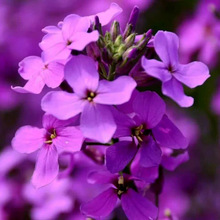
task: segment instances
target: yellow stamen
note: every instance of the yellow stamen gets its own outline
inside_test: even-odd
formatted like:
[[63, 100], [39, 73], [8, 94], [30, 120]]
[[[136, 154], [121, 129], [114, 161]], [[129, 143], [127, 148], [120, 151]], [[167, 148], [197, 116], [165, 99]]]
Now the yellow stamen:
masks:
[[118, 179], [118, 184], [120, 185], [124, 185], [124, 177], [122, 176], [121, 175]]

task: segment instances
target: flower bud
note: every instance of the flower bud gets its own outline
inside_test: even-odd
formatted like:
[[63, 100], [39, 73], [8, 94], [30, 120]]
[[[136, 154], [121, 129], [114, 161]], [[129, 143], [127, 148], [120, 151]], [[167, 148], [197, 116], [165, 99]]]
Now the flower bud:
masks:
[[134, 33], [130, 35], [125, 39], [125, 47], [127, 48], [131, 47], [134, 43], [136, 34]]
[[115, 40], [120, 33], [120, 25], [118, 21], [114, 21], [112, 24], [110, 32], [112, 40], [112, 41], [116, 41]]

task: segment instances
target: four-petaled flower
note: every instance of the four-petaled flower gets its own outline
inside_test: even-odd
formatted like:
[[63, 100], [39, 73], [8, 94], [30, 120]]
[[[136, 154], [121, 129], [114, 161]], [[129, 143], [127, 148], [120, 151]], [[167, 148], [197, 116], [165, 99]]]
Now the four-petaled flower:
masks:
[[137, 83], [129, 76], [122, 76], [113, 81], [103, 80], [99, 81], [99, 74], [96, 69], [96, 64], [90, 57], [82, 55], [75, 56], [65, 65], [65, 78], [74, 91], [74, 93], [68, 93], [63, 91], [49, 92], [42, 100], [42, 109], [46, 112], [53, 115], [58, 118], [63, 120], [68, 119], [81, 113], [80, 123], [80, 127], [84, 136], [85, 137], [104, 143], [110, 141], [116, 129], [116, 124], [111, 111], [112, 105], [118, 105], [129, 101], [131, 95]]
[[39, 149], [39, 152], [34, 172], [32, 178], [32, 182], [34, 186], [38, 188], [48, 184], [52, 182], [56, 177], [58, 173], [59, 169], [58, 160], [58, 154], [65, 151], [70, 152], [75, 152], [80, 150], [83, 141], [83, 137], [81, 132], [78, 127], [68, 126], [70, 124], [71, 120], [62, 121], [55, 118], [51, 115], [45, 114], [43, 118], [43, 128], [39, 128], [30, 126], [24, 126], [18, 129], [12, 141], [12, 147], [17, 151], [21, 153], [33, 153]]
[[171, 98], [176, 102], [182, 107], [188, 107], [192, 106], [194, 101], [193, 98], [185, 95], [183, 89], [182, 83], [191, 88], [195, 88], [195, 87], [203, 84], [209, 76], [209, 72], [208, 67], [204, 64], [200, 62], [192, 62], [188, 64], [184, 65], [179, 63], [178, 56], [179, 40], [176, 34], [170, 32], [164, 31], [158, 31], [154, 39], [154, 47], [157, 54], [163, 62], [154, 59], [150, 60], [142, 57], [142, 65], [148, 75], [152, 76], [162, 81], [162, 90], [163, 94]]

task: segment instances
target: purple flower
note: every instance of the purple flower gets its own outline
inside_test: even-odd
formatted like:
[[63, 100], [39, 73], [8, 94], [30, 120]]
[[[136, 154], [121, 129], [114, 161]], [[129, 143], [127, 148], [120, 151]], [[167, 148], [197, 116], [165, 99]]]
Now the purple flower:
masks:
[[178, 56], [179, 40], [177, 36], [173, 33], [165, 31], [159, 31], [155, 36], [154, 43], [154, 47], [157, 54], [162, 61], [142, 59], [142, 65], [148, 75], [152, 76], [162, 81], [162, 90], [163, 94], [171, 98], [175, 101], [182, 107], [188, 107], [192, 106], [194, 101], [193, 98], [185, 95], [183, 89], [182, 83], [191, 88], [195, 88], [197, 86], [202, 85], [209, 76], [209, 71], [206, 65], [200, 62], [192, 62], [188, 64], [184, 65], [180, 64], [178, 60]]
[[68, 93], [63, 91], [49, 92], [42, 100], [42, 109], [48, 113], [53, 115], [58, 118], [64, 120], [72, 117], [81, 113], [80, 125], [83, 135], [87, 138], [93, 139], [104, 143], [108, 142], [112, 137], [116, 129], [116, 125], [111, 110], [111, 105], [118, 105], [129, 101], [132, 92], [136, 86], [135, 80], [128, 76], [122, 76], [113, 81], [103, 80], [99, 81], [99, 75], [96, 69], [96, 64], [90, 57], [82, 55], [75, 56], [66, 64], [65, 71], [65, 78], [73, 89], [75, 93]]
[[116, 4], [112, 3], [109, 9], [103, 12], [91, 16], [81, 17], [75, 14], [68, 15], [64, 20], [65, 21], [58, 23], [58, 27], [54, 26], [49, 26], [44, 28], [43, 31], [47, 33], [43, 38], [40, 44], [41, 49], [44, 51], [46, 60], [67, 60], [70, 56], [72, 50], [76, 50], [81, 51], [90, 43], [98, 40], [99, 36], [98, 31], [93, 31], [88, 34], [88, 30], [90, 26], [94, 21], [95, 16], [98, 16], [100, 21], [102, 25], [106, 25], [116, 16], [121, 13], [122, 9]]
[[44, 115], [43, 120], [43, 128], [39, 128], [30, 126], [24, 126], [18, 129], [12, 141], [12, 147], [17, 151], [21, 153], [26, 153], [28, 154], [34, 152], [40, 148], [39, 152], [34, 173], [33, 172], [32, 181], [33, 185], [38, 188], [42, 186], [46, 185], [53, 181], [56, 177], [58, 173], [59, 168], [58, 161], [58, 154], [64, 151], [73, 152], [79, 151], [82, 145], [83, 137], [80, 130], [76, 127], [66, 127], [71, 121], [61, 121], [57, 119], [50, 115]]
[[28, 80], [24, 87], [17, 87], [19, 86], [12, 88], [16, 91], [22, 93], [32, 93], [39, 94], [42, 90], [45, 85], [45, 83], [48, 87], [53, 88], [55, 88], [59, 86], [63, 80], [64, 74], [64, 66], [62, 63], [56, 62], [46, 62], [43, 54], [42, 53], [42, 57], [35, 56], [31, 56], [27, 57], [20, 62], [19, 65], [19, 69], [18, 71], [23, 79]]
[[78, 50], [80, 51], [84, 49], [86, 45], [93, 41], [97, 41], [99, 37], [98, 31], [94, 31], [90, 33], [87, 32], [90, 25], [90, 20], [86, 17], [81, 17], [72, 13], [71, 15], [67, 16], [62, 23], [61, 27], [56, 28], [56, 32], [54, 26], [54, 29], [49, 31], [48, 27], [44, 30], [48, 32], [43, 38], [40, 44], [41, 49], [45, 52], [45, 58], [47, 61], [56, 60], [67, 60], [70, 55], [72, 50]]
[[117, 122], [117, 128], [114, 137], [132, 137], [132, 140], [122, 140], [108, 148], [106, 152], [106, 167], [113, 173], [123, 170], [126, 166], [135, 156], [139, 151], [140, 155], [140, 165], [144, 167], [149, 167], [158, 166], [161, 161], [161, 155], [162, 153], [160, 147], [165, 147], [173, 149], [184, 149], [188, 146], [188, 142], [179, 130], [169, 119], [165, 114], [165, 104], [161, 98], [154, 92], [147, 91], [145, 92], [137, 93], [132, 97], [132, 101], [130, 101], [134, 114], [129, 116], [119, 112], [115, 112], [115, 118]]
[[122, 176], [116, 174], [114, 175], [107, 172], [101, 172], [99, 173], [95, 172], [90, 174], [90, 182], [101, 184], [110, 184], [111, 186], [92, 200], [81, 206], [81, 211], [86, 215], [93, 218], [99, 218], [108, 216], [112, 212], [116, 205], [119, 198], [121, 200], [121, 204], [124, 211], [129, 220], [147, 219], [152, 220], [156, 219], [158, 211], [156, 206], [150, 201], [131, 188], [133, 182], [131, 177], [126, 175]]

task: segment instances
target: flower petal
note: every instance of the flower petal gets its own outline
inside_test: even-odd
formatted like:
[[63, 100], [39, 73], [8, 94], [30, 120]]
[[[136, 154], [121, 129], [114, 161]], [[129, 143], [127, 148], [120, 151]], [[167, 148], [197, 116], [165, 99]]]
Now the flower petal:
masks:
[[103, 192], [92, 200], [81, 206], [81, 211], [86, 215], [93, 218], [99, 218], [107, 216], [112, 212], [116, 205], [117, 199], [118, 198], [114, 188], [110, 188]]
[[132, 135], [132, 128], [134, 128], [136, 124], [135, 124], [134, 120], [131, 119], [128, 115], [121, 112], [115, 109], [113, 109], [113, 113], [115, 121], [117, 125], [116, 133], [115, 131], [114, 137], [118, 138], [119, 137], [128, 137]]
[[162, 119], [158, 125], [152, 130], [154, 136], [158, 144], [164, 147], [175, 149], [183, 149], [187, 148], [188, 144], [188, 141], [183, 135], [180, 131], [169, 119], [165, 114]]
[[170, 66], [170, 65], [175, 69], [177, 68], [179, 63], [178, 58], [179, 40], [178, 36], [175, 34], [171, 32], [163, 31], [158, 31], [154, 39], [154, 47], [156, 52], [159, 56], [162, 61], [167, 65], [165, 66]]
[[55, 60], [66, 60], [70, 56], [71, 50], [67, 48], [67, 44], [64, 40], [61, 31], [55, 34], [48, 34], [44, 36], [40, 44], [39, 45], [40, 47], [43, 51], [43, 55], [45, 62], [49, 62]]
[[83, 110], [85, 103], [84, 101], [79, 99], [75, 94], [69, 93], [62, 91], [57, 91], [55, 92], [50, 92], [46, 94], [43, 98], [41, 102], [41, 106], [44, 111], [58, 118], [58, 119], [65, 120], [70, 118], [78, 114]]
[[42, 76], [47, 86], [51, 88], [55, 88], [59, 86], [63, 80], [64, 76], [64, 65], [60, 63], [54, 62], [50, 62], [48, 66], [43, 72]]
[[65, 127], [67, 128], [56, 129], [57, 136], [53, 141], [54, 144], [59, 152], [60, 153], [64, 151], [71, 152], [75, 152], [80, 150], [83, 142], [83, 137], [82, 133], [79, 128], [75, 127]]
[[158, 167], [145, 167], [141, 166], [139, 162], [139, 158], [137, 156], [140, 156], [139, 152], [135, 158], [135, 159], [132, 163], [130, 168], [131, 172], [131, 175], [138, 178], [143, 180], [147, 183], [153, 183], [157, 179], [159, 174], [158, 173]]
[[155, 60], [149, 60], [144, 57], [142, 59], [142, 66], [145, 70], [147, 74], [160, 80], [163, 82], [165, 82], [171, 79], [172, 77], [171, 73], [168, 71], [163, 62], [162, 62]]
[[56, 149], [54, 145], [44, 145], [44, 147], [40, 150], [36, 164], [34, 172], [32, 178], [32, 184], [37, 188], [44, 186], [50, 183], [55, 179], [58, 174], [59, 169], [58, 160], [58, 154]]
[[110, 110], [107, 106], [91, 103], [87, 103], [82, 113], [81, 118], [81, 129], [84, 136], [84, 137], [92, 139], [98, 141], [102, 143], [107, 143], [112, 137], [116, 129], [116, 125], [114, 119]]
[[24, 126], [20, 128], [19, 128], [16, 133], [14, 138], [12, 140], [12, 147], [17, 151], [21, 153], [31, 153], [37, 150], [43, 146], [45, 139], [46, 130], [44, 129], [40, 129], [35, 127], [29, 126]]
[[141, 144], [140, 153], [140, 165], [144, 167], [151, 167], [158, 166], [160, 164], [161, 160], [162, 152], [160, 148], [157, 144], [153, 139], [154, 138], [150, 137], [146, 139], [148, 140], [143, 140], [145, 141]]
[[179, 104], [182, 107], [189, 107], [193, 105], [194, 101], [194, 99], [192, 97], [188, 96], [187, 97], [184, 93], [183, 87], [179, 81], [178, 81], [173, 77], [172, 79], [168, 81], [163, 83], [162, 88], [162, 90], [163, 94], [169, 97]]
[[156, 126], [160, 121], [165, 113], [165, 104], [164, 102], [157, 93], [149, 91], [145, 91], [147, 92], [141, 92], [137, 94], [133, 102], [133, 108], [136, 114], [137, 113], [141, 119], [146, 125], [146, 129], [150, 129]]
[[137, 151], [137, 148], [134, 142], [130, 141], [121, 141], [109, 147], [108, 148], [106, 152], [106, 165], [109, 171], [113, 173], [116, 173], [123, 170], [133, 158], [135, 155]]
[[91, 22], [94, 22], [95, 16], [98, 16], [99, 18], [99, 20], [102, 25], [103, 26], [107, 25], [110, 21], [122, 12], [122, 8], [121, 8], [115, 3], [111, 3], [110, 7], [106, 11], [98, 13], [95, 15], [89, 16], [89, 20], [90, 18]]
[[156, 206], [150, 201], [146, 198], [141, 196], [140, 194], [136, 192], [132, 189], [128, 189], [128, 190], [126, 193], [122, 194], [121, 199], [122, 207], [125, 213], [129, 220], [133, 220], [150, 219], [154, 220], [156, 219], [158, 214], [158, 210]]
[[117, 105], [122, 104], [128, 101], [129, 101], [130, 98], [132, 93], [136, 86], [136, 83], [131, 77], [127, 76], [122, 76], [113, 81], [101, 80], [99, 84], [99, 86], [97, 92], [98, 93], [96, 97], [94, 98], [94, 102], [102, 104]]
[[60, 128], [64, 127], [70, 124], [74, 121], [73, 119], [65, 120], [60, 120], [53, 116], [54, 115], [44, 114], [42, 121], [43, 127], [47, 130], [53, 129]]
[[44, 64], [41, 58], [42, 57], [34, 56], [30, 56], [25, 58], [19, 63], [19, 69], [18, 71], [22, 78], [28, 80], [32, 78], [35, 75], [42, 71]]
[[90, 23], [89, 19], [85, 17], [81, 17], [75, 14], [71, 14], [71, 15], [66, 16], [62, 24], [62, 33], [65, 40], [71, 40], [74, 35], [78, 32], [87, 32], [88, 29], [90, 25]]
[[184, 65], [180, 65], [180, 67], [179, 71], [175, 72], [173, 75], [175, 78], [186, 85], [191, 88], [195, 88], [197, 86], [201, 85], [210, 77], [209, 72], [209, 70], [207, 66], [201, 62], [191, 62], [191, 63]]
[[65, 69], [65, 78], [70, 85], [74, 90], [74, 92], [83, 97], [86, 97], [88, 91], [95, 92], [98, 86], [99, 79], [99, 75], [97, 71], [95, 63], [90, 57], [84, 55], [81, 55], [77, 56], [73, 56], [73, 58], [66, 64]]
[[95, 171], [91, 172], [88, 176], [88, 182], [91, 184], [109, 184], [113, 183], [112, 184], [116, 181], [117, 181], [117, 175], [111, 173], [106, 170], [102, 171]]
[[24, 87], [17, 86], [15, 87], [11, 87], [13, 90], [19, 93], [32, 93], [37, 94], [41, 93], [42, 90], [45, 84], [45, 83], [41, 75], [34, 75], [25, 85]]
[[67, 47], [70, 48], [74, 50], [82, 51], [89, 43], [97, 41], [99, 39], [99, 35], [98, 31], [92, 31], [91, 33], [83, 32], [81, 32], [75, 33], [73, 37], [72, 36], [72, 40], [73, 42]]

